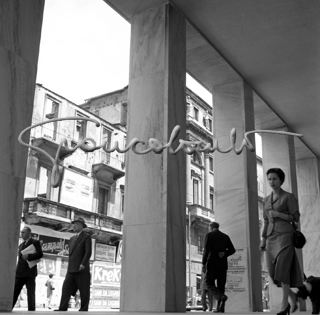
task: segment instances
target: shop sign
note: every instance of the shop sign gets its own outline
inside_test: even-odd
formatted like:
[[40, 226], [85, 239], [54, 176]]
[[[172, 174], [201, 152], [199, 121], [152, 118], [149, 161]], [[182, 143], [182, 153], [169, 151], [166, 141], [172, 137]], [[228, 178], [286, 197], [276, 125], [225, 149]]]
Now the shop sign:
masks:
[[96, 245], [95, 258], [96, 260], [114, 263], [115, 262], [115, 258], [116, 248], [115, 246], [105, 245], [107, 244], [101, 244], [97, 243]]
[[68, 256], [69, 254], [69, 240], [54, 237], [45, 235], [32, 234], [32, 237], [39, 240], [44, 254], [58, 255], [63, 256]]

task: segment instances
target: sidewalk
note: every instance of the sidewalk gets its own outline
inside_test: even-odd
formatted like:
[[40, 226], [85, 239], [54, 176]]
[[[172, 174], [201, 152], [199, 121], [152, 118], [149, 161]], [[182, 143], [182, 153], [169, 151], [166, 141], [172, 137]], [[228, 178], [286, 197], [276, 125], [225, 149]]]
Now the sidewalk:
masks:
[[[88, 309], [90, 310], [85, 314], [89, 315], [92, 314], [97, 315], [97, 313], [108, 313], [108, 315], [121, 315], [119, 314], [128, 315], [135, 315], [139, 314], [139, 312], [119, 312], [119, 310], [109, 309], [97, 310], [99, 309], [93, 310]], [[41, 314], [45, 314], [48, 315], [48, 312], [50, 312], [53, 310], [43, 309], [39, 308], [37, 311], [33, 312], [28, 312], [27, 309], [15, 309], [11, 312], [14, 314], [19, 315], [25, 314], [26, 315], [38, 314], [37, 315]], [[261, 314], [268, 315], [273, 315], [277, 313], [275, 312], [255, 312], [247, 313], [233, 312], [231, 313], [227, 312], [223, 314], [230, 314], [253, 315], [263, 315]], [[196, 311], [192, 310], [194, 311], [190, 311], [183, 313], [169, 313], [173, 315], [175, 314], [178, 315], [184, 315], [192, 313], [193, 314], [197, 314], [201, 315], [208, 314], [212, 314], [214, 313], [200, 311]], [[298, 315], [307, 315], [311, 314], [311, 311], [304, 312], [300, 312], [298, 311], [293, 314]], [[147, 315], [161, 315], [165, 313], [150, 313], [144, 312], [143, 314], [141, 311], [140, 314]], [[72, 310], [67, 312], [68, 314], [73, 315], [71, 314], [77, 315], [80, 313], [79, 312], [73, 309]], [[60, 312], [57, 311], [53, 313], [59, 315], [66, 314], [66, 312]], [[0, 314], [7, 314], [9, 313], [0, 312]]]

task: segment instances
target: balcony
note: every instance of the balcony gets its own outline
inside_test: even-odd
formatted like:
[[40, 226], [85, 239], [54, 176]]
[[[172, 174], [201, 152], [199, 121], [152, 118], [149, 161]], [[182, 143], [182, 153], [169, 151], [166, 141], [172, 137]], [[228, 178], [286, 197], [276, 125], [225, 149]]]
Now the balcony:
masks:
[[192, 204], [187, 207], [191, 210], [190, 211], [192, 225], [194, 225], [196, 224], [204, 227], [207, 228], [209, 223], [210, 224], [213, 220], [214, 222], [214, 212], [213, 210], [200, 205], [194, 204]]
[[98, 230], [102, 232], [108, 232], [114, 234], [122, 235], [122, 228], [123, 222], [121, 220], [97, 213], [90, 212], [77, 208], [72, 207], [59, 203], [38, 197], [39, 198], [25, 198], [23, 204], [23, 216], [26, 223], [45, 226], [60, 231], [71, 231], [72, 229], [71, 223], [75, 217], [83, 217], [89, 229], [94, 230]]

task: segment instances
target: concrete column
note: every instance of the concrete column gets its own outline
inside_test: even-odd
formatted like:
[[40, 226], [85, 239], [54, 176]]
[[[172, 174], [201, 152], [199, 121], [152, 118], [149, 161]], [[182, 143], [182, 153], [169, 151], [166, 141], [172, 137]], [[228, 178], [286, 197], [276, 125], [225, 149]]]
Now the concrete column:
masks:
[[[123, 250], [120, 310], [128, 312], [185, 312], [186, 292], [186, 154], [181, 152], [174, 156], [165, 150], [160, 154], [150, 153], [146, 155], [137, 155], [130, 151], [127, 159], [125, 192], [124, 241]], [[171, 5], [167, 4], [135, 15], [132, 20], [129, 93], [128, 98], [128, 139], [136, 137], [145, 141], [152, 137], [157, 139], [166, 144], [175, 125], [182, 126], [178, 139], [186, 139], [185, 79], [186, 75], [186, 45], [185, 20]]]
[[[258, 202], [257, 191], [256, 154], [245, 149], [239, 156], [232, 151], [227, 154], [215, 152], [214, 174], [215, 200], [215, 218], [220, 224], [220, 230], [229, 235], [237, 251], [233, 256], [229, 257], [229, 267], [226, 293], [229, 297], [226, 306], [226, 312], [239, 312], [262, 311], [261, 271], [259, 245], [260, 238], [259, 233]], [[226, 149], [230, 147], [230, 130], [236, 127], [237, 135], [236, 147], [239, 148], [245, 132], [254, 129], [253, 91], [243, 80], [232, 83], [213, 87], [214, 133], [214, 138], [218, 140], [220, 149]], [[254, 137], [250, 136], [251, 141], [254, 145]]]
[[[284, 172], [286, 177], [282, 187], [285, 191], [292, 192], [298, 198], [297, 181], [294, 142], [293, 137], [273, 134], [261, 134], [262, 140], [262, 147], [263, 165], [265, 188], [265, 195], [267, 196], [271, 193], [271, 189], [267, 181], [266, 174], [267, 170], [271, 168], [281, 168]], [[282, 292], [281, 288], [278, 288], [270, 282], [269, 290], [270, 296], [270, 312], [279, 310], [281, 306]], [[301, 267], [303, 266], [302, 259], [301, 250], [297, 252]], [[286, 128], [282, 128], [278, 131], [290, 131]]]
[[205, 198], [205, 202], [204, 206], [208, 208], [210, 208], [210, 195], [209, 178], [209, 171], [210, 167], [209, 162], [209, 155], [207, 154], [205, 154], [205, 167], [204, 178]]
[[11, 311], [12, 303], [16, 261], [19, 236], [27, 157], [27, 149], [19, 144], [17, 140], [20, 132], [31, 124], [39, 48], [44, 4], [43, 0], [31, 1], [3, 0], [0, 4], [0, 83], [1, 107], [0, 124], [1, 144], [0, 167], [0, 236], [2, 240], [0, 247], [0, 265], [1, 275], [0, 298], [0, 311]]
[[304, 271], [307, 276], [312, 275], [319, 275], [319, 265], [320, 255], [319, 251], [314, 249], [318, 247], [318, 241], [320, 238], [319, 224], [320, 218], [320, 195], [319, 191], [320, 181], [320, 161], [315, 157], [313, 158], [305, 159], [296, 161], [297, 177], [298, 185], [299, 207], [301, 216], [300, 221], [301, 230], [305, 235], [307, 239], [307, 243], [303, 249], [303, 255]]

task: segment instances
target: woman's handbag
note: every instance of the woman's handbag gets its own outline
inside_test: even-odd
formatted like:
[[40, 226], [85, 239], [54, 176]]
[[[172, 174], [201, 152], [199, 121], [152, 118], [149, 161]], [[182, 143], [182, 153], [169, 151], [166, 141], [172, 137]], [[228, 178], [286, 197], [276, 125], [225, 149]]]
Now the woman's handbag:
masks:
[[297, 230], [297, 228], [294, 222], [292, 222], [292, 224], [294, 231], [294, 244], [295, 248], [302, 249], [306, 242], [306, 239], [304, 235], [301, 231]]

